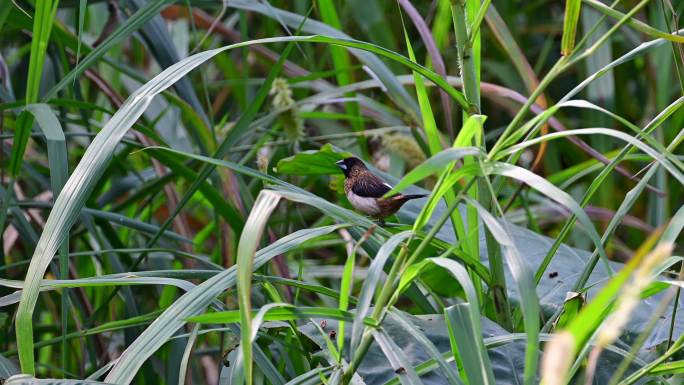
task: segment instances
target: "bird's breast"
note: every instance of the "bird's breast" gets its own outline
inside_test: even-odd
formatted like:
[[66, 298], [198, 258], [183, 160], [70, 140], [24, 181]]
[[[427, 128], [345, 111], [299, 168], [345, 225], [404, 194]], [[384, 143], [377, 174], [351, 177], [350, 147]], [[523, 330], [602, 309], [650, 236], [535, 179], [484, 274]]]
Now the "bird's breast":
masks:
[[363, 197], [359, 196], [350, 189], [346, 192], [347, 198], [352, 206], [357, 210], [367, 215], [372, 216], [377, 216], [381, 214], [381, 210], [377, 202], [376, 198], [368, 197]]

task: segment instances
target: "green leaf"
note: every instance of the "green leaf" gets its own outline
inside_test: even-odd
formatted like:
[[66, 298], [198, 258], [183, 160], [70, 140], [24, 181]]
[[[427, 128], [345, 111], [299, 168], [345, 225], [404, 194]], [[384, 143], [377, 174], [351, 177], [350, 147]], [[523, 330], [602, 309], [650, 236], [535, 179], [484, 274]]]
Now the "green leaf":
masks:
[[511, 273], [518, 290], [525, 329], [528, 336], [525, 359], [525, 384], [533, 384], [537, 371], [539, 320], [540, 316], [539, 301], [536, 291], [536, 284], [534, 280], [532, 271], [522, 258], [505, 223], [501, 224], [497, 219], [476, 201], [470, 198], [466, 198], [470, 205], [476, 208], [478, 214], [502, 250]]
[[[46, 52], [54, 18], [57, 10], [58, 0], [47, 0], [37, 3], [33, 22], [33, 26], [26, 92], [25, 100], [27, 104], [32, 103], [38, 100]], [[11, 181], [0, 206], [0, 231], [4, 231], [5, 212], [13, 191], [13, 182], [19, 173], [33, 124], [33, 117], [26, 112], [22, 112], [17, 120], [17, 125], [14, 138], [9, 168]], [[32, 341], [18, 339], [17, 343], [20, 347], [20, 361], [23, 372], [33, 375], [35, 370], [32, 346]], [[20, 325], [17, 321], [17, 330], [24, 328], [30, 329], [31, 325]]]
[[472, 311], [472, 305], [468, 303], [460, 303], [445, 309], [445, 318], [448, 329], [453, 353], [455, 357], [458, 357], [469, 383], [474, 384], [495, 384], [491, 375], [491, 367], [486, 358], [486, 350], [484, 356], [480, 350], [470, 348], [476, 346], [478, 337], [475, 332], [469, 315]]
[[389, 196], [402, 191], [406, 188], [422, 180], [443, 170], [448, 165], [467, 156], [479, 156], [483, 155], [482, 151], [478, 148], [474, 147], [465, 147], [461, 148], [450, 148], [442, 151], [431, 157], [406, 174], [385, 196]]
[[561, 54], [564, 56], [569, 56], [572, 52], [574, 48], [576, 34], [580, 13], [582, 0], [566, 0], [565, 14], [564, 18], [563, 31], [561, 43]]
[[568, 292], [565, 301], [563, 305], [563, 309], [554, 326], [554, 329], [559, 330], [564, 328], [577, 317], [578, 314], [585, 302], [585, 295], [582, 293], [572, 292]]
[[385, 355], [403, 385], [419, 385], [423, 384], [415, 371], [413, 366], [404, 353], [387, 333], [382, 329], [376, 329], [371, 332], [375, 340], [375, 341]]
[[[422, 77], [418, 73], [414, 71], [413, 74], [421, 115], [423, 126], [428, 142], [428, 147], [430, 151], [430, 155], [435, 155], [443, 149], [441, 137], [434, 116], [430, 103], [429, 96]], [[405, 42], [409, 55], [409, 59], [413, 62], [417, 63], [410, 39], [403, 23], [403, 17], [402, 20], [402, 26], [404, 34]]]
[[22, 374], [11, 377], [4, 382], [5, 385], [77, 385], [81, 384], [86, 385], [110, 385], [104, 382], [88, 380], [72, 379], [38, 379], [29, 375]]
[[362, 320], [364, 320], [370, 309], [377, 288], [384, 273], [384, 267], [393, 252], [399, 245], [413, 234], [411, 231], [405, 231], [393, 235], [383, 244], [373, 260], [368, 270], [366, 278], [363, 283], [360, 292], [356, 310], [356, 314], [352, 329], [350, 345], [350, 351], [355, 352], [361, 340], [362, 334], [364, 329]]
[[[354, 313], [333, 308], [323, 307], [308, 307], [289, 305], [283, 307], [273, 308], [263, 314], [263, 320], [268, 321], [284, 321], [314, 318], [323, 318], [350, 321], [354, 319]], [[213, 324], [220, 323], [240, 323], [242, 319], [241, 312], [237, 309], [232, 311], [228, 311], [209, 313], [188, 318], [189, 322]], [[378, 326], [377, 322], [370, 317], [366, 317], [363, 322], [369, 326]], [[260, 310], [251, 311], [251, 316], [256, 316]]]
[[[426, 260], [447, 270], [459, 283], [464, 290], [466, 299], [469, 302], [460, 309], [466, 312], [459, 312], [459, 316], [463, 317], [467, 317], [467, 321], [462, 319], [461, 327], [465, 325], [463, 322], [467, 322], [468, 327], [462, 331], [467, 332], [469, 336], [461, 335], [459, 339], [454, 333], [455, 331], [450, 326], [449, 331], [450, 336], [457, 339], [452, 339], [452, 345], [459, 346], [458, 351], [466, 349], [473, 359], [474, 366], [472, 368], [476, 370], [479, 374], [472, 374], [481, 381], [469, 383], [491, 384], [495, 383], [490, 361], [482, 337], [482, 330], [479, 311], [479, 305], [477, 293], [466, 269], [458, 263], [450, 259], [438, 257]], [[447, 320], [447, 324], [450, 325], [452, 312], [456, 311], [453, 307], [445, 310], [445, 316]], [[452, 349], [455, 353], [457, 349]]]
[[237, 281], [238, 303], [242, 329], [241, 340], [241, 346], [244, 362], [244, 374], [247, 385], [253, 385], [252, 349], [251, 289], [252, 275], [254, 255], [260, 242], [262, 233], [271, 214], [276, 207], [280, 199], [280, 195], [268, 190], [262, 190], [257, 198], [240, 237], [237, 253]]
[[463, 381], [460, 379], [458, 371], [443, 358], [442, 354], [420, 329], [415, 326], [402, 312], [392, 309], [389, 314], [398, 325], [406, 329], [406, 331], [420, 342], [428, 354], [434, 358], [438, 365], [443, 375], [447, 378], [448, 384], [453, 385], [463, 385]]
[[328, 143], [322, 146], [320, 150], [310, 150], [299, 152], [294, 155], [280, 160], [277, 165], [277, 172], [282, 174], [299, 175], [325, 175], [341, 173], [341, 169], [334, 163], [338, 161], [354, 155], [348, 152], [338, 152], [334, 150], [331, 144]]

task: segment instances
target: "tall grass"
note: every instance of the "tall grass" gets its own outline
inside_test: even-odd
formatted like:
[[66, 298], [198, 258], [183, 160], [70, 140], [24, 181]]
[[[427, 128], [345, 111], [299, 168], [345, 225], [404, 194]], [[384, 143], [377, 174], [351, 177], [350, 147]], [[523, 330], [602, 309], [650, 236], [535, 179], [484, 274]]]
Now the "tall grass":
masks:
[[[423, 2], [295, 1], [16, 1], [0, 4], [0, 229], [1, 336], [0, 377], [5, 383], [226, 384], [586, 384], [679, 383], [684, 372], [684, 327], [680, 290], [684, 285], [680, 240], [684, 222], [684, 158], [680, 155], [684, 131], [684, 53], [678, 19], [684, 4], [662, 0], [603, 3], [595, 0], [525, 3], [467, 0]], [[391, 193], [424, 191], [428, 198], [408, 203], [385, 227], [349, 209], [335, 160], [356, 155], [395, 186]]]

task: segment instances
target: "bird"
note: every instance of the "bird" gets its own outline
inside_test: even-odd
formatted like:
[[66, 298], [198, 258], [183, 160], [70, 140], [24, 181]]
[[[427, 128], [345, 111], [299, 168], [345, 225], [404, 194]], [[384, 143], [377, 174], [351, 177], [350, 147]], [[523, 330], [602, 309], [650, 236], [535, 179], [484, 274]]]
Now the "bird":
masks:
[[392, 189], [391, 185], [385, 182], [379, 177], [375, 175], [369, 170], [361, 159], [354, 157], [348, 157], [336, 162], [336, 164], [343, 172], [345, 176], [344, 189], [347, 198], [352, 206], [358, 211], [368, 216], [378, 220], [381, 225], [384, 225], [384, 218], [394, 214], [409, 200], [422, 198], [427, 196], [427, 194], [397, 194], [384, 198], [383, 196]]

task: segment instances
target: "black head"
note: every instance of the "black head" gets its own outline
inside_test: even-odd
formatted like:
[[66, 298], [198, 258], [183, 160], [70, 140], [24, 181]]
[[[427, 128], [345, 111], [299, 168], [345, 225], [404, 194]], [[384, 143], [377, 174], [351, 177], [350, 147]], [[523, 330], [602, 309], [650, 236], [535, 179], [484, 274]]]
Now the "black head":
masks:
[[344, 172], [345, 176], [349, 176], [353, 171], [358, 170], [363, 170], [367, 169], [363, 161], [358, 158], [354, 157], [349, 157], [342, 160], [336, 162], [336, 165]]

